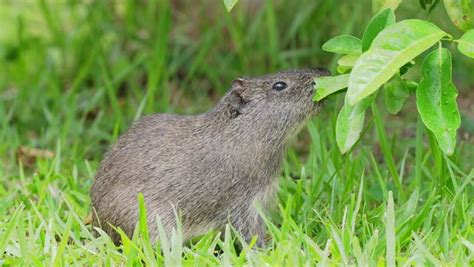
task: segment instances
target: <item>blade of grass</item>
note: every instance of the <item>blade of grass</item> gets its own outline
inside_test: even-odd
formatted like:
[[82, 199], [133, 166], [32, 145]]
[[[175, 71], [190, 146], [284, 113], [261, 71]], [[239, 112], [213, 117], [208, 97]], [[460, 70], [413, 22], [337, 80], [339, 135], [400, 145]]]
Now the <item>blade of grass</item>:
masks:
[[384, 158], [395, 185], [397, 188], [397, 194], [403, 201], [405, 198], [404, 190], [399, 177], [391, 149], [389, 144], [387, 140], [386, 133], [383, 121], [377, 107], [374, 102], [371, 107], [374, 117], [375, 124], [379, 141]]
[[10, 237], [13, 231], [17, 226], [21, 217], [23, 212], [24, 206], [23, 204], [20, 204], [15, 210], [5, 228], [3, 235], [0, 240], [0, 255], [4, 255], [5, 249], [7, 245], [10, 240]]
[[395, 267], [396, 265], [395, 257], [396, 253], [396, 249], [395, 228], [395, 216], [393, 196], [392, 191], [388, 191], [388, 197], [385, 222], [386, 226], [386, 263], [388, 267]]
[[104, 84], [105, 84], [105, 90], [107, 94], [109, 100], [112, 107], [113, 113], [115, 117], [116, 115], [116, 120], [119, 125], [119, 128], [122, 128], [125, 124], [122, 112], [120, 106], [118, 98], [116, 92], [116, 88], [113, 84], [111, 79], [110, 79], [108, 70], [107, 69], [105, 60], [103, 54], [99, 57], [99, 61]]
[[421, 186], [422, 178], [422, 174], [423, 154], [424, 150], [423, 139], [424, 125], [420, 117], [421, 116], [417, 116], [416, 134], [416, 138], [415, 159], [415, 187], [418, 187], [417, 188]]
[[[146, 111], [150, 113], [154, 111], [164, 111], [163, 108], [168, 106], [170, 95], [168, 88], [164, 87], [167, 76], [166, 64], [168, 59], [168, 45], [171, 26], [171, 12], [169, 0], [160, 0], [159, 3], [158, 23], [153, 33], [154, 39], [154, 45], [153, 50], [149, 64], [147, 66], [147, 93], [148, 99], [146, 107]], [[156, 100], [155, 95], [159, 87], [161, 91], [159, 96], [158, 105], [153, 102]]]
[[73, 218], [72, 216], [68, 216], [68, 217], [65, 228], [62, 232], [61, 242], [59, 244], [58, 248], [56, 252], [56, 255], [54, 259], [54, 266], [63, 266], [65, 265], [63, 252], [64, 252], [69, 241], [69, 237], [71, 233], [71, 230], [73, 222]]

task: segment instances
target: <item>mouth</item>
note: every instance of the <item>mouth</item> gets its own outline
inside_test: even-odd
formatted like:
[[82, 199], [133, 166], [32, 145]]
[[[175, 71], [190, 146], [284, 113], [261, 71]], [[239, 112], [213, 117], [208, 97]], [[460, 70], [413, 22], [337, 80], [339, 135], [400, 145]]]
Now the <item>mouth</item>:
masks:
[[316, 90], [315, 90], [313, 82], [310, 87], [308, 91], [308, 96], [309, 100], [307, 101], [310, 101], [313, 108], [318, 105], [318, 102], [313, 101], [313, 98], [315, 94]]
[[318, 113], [322, 107], [325, 101], [323, 100], [317, 102], [313, 101], [312, 97], [312, 95], [310, 99], [311, 103], [311, 115], [314, 115]]

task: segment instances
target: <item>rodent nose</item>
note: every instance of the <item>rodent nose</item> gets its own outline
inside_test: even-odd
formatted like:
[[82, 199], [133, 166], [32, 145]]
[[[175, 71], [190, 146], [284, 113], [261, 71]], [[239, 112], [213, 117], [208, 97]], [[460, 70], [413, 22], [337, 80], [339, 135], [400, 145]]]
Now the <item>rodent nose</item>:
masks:
[[316, 82], [313, 80], [311, 84], [314, 88], [315, 84], [316, 86]]

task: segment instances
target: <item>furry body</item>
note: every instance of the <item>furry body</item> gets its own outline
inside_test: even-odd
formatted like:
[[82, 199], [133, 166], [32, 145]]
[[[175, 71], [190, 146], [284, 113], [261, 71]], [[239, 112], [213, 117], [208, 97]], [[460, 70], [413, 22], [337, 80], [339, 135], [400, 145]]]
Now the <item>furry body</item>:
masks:
[[[151, 238], [157, 238], [156, 215], [160, 218], [168, 234], [176, 224], [175, 209], [181, 217], [184, 241], [213, 229], [221, 229], [228, 223], [238, 230], [247, 241], [257, 234], [260, 247], [264, 244], [265, 227], [255, 208], [257, 202], [265, 211], [274, 201], [277, 188], [280, 168], [288, 141], [318, 108], [311, 100], [313, 93], [313, 77], [327, 74], [322, 69], [311, 70], [295, 70], [254, 78], [240, 78], [234, 81], [231, 89], [211, 111], [193, 116], [183, 116], [168, 114], [158, 114], [145, 117], [132, 126], [109, 151], [102, 162], [91, 190], [92, 203], [96, 213], [94, 224], [101, 227], [118, 243], [119, 237], [109, 224], [122, 228], [127, 235], [132, 235], [138, 219], [137, 193], [143, 193], [147, 209], [148, 222]], [[272, 90], [272, 85], [279, 81], [284, 81], [288, 88], [280, 91]]]

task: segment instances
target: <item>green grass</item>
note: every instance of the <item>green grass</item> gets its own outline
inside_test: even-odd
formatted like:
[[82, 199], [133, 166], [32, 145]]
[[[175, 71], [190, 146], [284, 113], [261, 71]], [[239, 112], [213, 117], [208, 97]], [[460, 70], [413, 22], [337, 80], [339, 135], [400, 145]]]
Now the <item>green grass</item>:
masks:
[[[264, 0], [261, 8], [248, 7], [240, 2], [230, 15], [225, 12], [223, 4], [212, 1], [169, 1], [165, 0], [131, 1], [40, 1], [4, 1], [0, 3], [0, 118], [0, 265], [88, 265], [150, 265], [274, 265], [279, 266], [320, 265], [388, 265], [466, 266], [474, 263], [474, 170], [474, 143], [460, 135], [455, 155], [448, 158], [441, 153], [433, 137], [414, 114], [413, 98], [398, 117], [388, 115], [382, 104], [374, 105], [368, 117], [364, 136], [355, 149], [345, 156], [338, 153], [334, 133], [336, 117], [344, 99], [339, 97], [326, 102], [324, 110], [309, 123], [288, 153], [280, 180], [279, 207], [265, 217], [270, 238], [269, 248], [257, 250], [245, 245], [239, 254], [234, 244], [240, 240], [229, 227], [222, 233], [210, 233], [182, 247], [179, 229], [170, 240], [161, 239], [160, 244], [150, 244], [145, 225], [141, 220], [133, 237], [123, 236], [123, 245], [116, 247], [104, 233], [94, 236], [94, 230], [83, 222], [90, 212], [89, 189], [99, 162], [107, 148], [133, 121], [143, 115], [157, 112], [198, 113], [206, 110], [226, 91], [232, 79], [241, 75], [257, 75], [291, 67], [326, 66], [333, 67], [337, 59], [320, 50], [322, 43], [332, 36], [343, 33], [360, 34], [369, 18], [370, 2], [338, 1], [288, 1], [275, 6]], [[462, 94], [474, 89], [474, 63], [454, 55], [455, 82]], [[454, 33], [441, 8], [427, 16], [415, 3], [403, 5], [397, 13], [401, 17], [419, 16], [430, 19]], [[53, 157], [41, 157], [19, 147], [37, 148], [53, 152]], [[145, 208], [142, 204], [138, 209], [144, 216]], [[462, 129], [463, 136], [473, 133]]]

